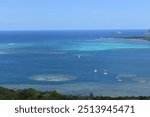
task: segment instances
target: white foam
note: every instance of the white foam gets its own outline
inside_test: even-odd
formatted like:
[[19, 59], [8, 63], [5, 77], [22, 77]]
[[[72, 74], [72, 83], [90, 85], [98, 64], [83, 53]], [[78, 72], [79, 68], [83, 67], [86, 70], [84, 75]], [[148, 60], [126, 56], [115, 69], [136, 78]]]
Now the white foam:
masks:
[[60, 74], [41, 74], [39, 75], [34, 75], [29, 77], [30, 80], [43, 81], [52, 81], [56, 82], [61, 81], [67, 81], [76, 79], [76, 77], [75, 76]]

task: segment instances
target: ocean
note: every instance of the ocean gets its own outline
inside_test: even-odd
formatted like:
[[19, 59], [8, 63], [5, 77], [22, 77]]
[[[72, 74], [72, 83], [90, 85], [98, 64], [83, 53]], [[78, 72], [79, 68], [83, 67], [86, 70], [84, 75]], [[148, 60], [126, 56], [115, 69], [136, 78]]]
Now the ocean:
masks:
[[21, 89], [26, 88], [34, 88], [38, 90], [56, 90], [61, 93], [67, 94], [82, 95], [89, 95], [91, 92], [95, 95], [112, 96], [136, 96], [143, 95], [145, 96], [150, 95], [150, 41], [142, 40], [138, 40], [124, 39], [123, 36], [143, 36], [146, 30], [84, 30], [71, 30], [69, 31], [65, 30], [63, 31], [0, 31], [0, 86], [11, 88], [17, 88]]

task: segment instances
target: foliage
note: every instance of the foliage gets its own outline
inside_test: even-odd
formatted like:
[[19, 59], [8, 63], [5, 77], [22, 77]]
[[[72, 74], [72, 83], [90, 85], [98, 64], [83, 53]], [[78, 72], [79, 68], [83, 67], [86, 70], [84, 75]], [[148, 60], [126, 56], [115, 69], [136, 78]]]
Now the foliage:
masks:
[[46, 92], [38, 91], [36, 90], [31, 88], [27, 89], [19, 90], [13, 89], [9, 89], [1, 87], [0, 88], [0, 100], [150, 100], [150, 96], [141, 96], [133, 97], [135, 96], [128, 97], [130, 96], [119, 97], [103, 96], [94, 96], [94, 94], [92, 93], [89, 94], [89, 96], [81, 96], [77, 95], [79, 96], [73, 95], [65, 95], [61, 94], [54, 90], [52, 91], [44, 91]]

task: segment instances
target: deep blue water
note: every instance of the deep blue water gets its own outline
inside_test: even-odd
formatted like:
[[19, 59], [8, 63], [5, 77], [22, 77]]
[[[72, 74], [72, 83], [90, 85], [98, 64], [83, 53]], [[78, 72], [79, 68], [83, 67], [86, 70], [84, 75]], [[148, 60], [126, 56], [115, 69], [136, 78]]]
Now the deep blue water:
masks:
[[29, 87], [38, 86], [38, 89], [45, 89], [42, 87], [46, 86], [50, 89], [57, 89], [61, 92], [68, 93], [72, 93], [74, 90], [74, 93], [86, 95], [87, 93], [92, 92], [99, 95], [149, 95], [150, 79], [150, 41], [134, 40], [129, 40], [116, 37], [131, 36], [141, 36], [145, 34], [145, 30], [118, 30], [120, 31], [112, 30], [98, 30], [96, 31], [1, 31], [0, 34], [0, 85], [10, 87]]

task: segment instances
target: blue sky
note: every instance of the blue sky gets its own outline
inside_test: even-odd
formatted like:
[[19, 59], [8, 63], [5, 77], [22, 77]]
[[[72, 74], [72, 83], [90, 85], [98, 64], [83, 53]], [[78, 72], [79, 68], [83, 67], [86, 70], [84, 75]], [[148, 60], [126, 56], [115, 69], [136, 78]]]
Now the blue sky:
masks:
[[141, 29], [145, 29], [150, 28], [150, 0], [0, 0], [0, 30], [70, 30], [68, 29], [74, 30], [81, 29], [79, 30], [86, 29]]

